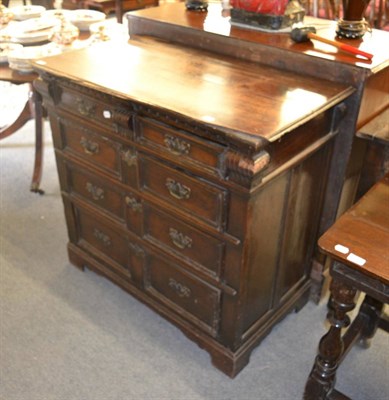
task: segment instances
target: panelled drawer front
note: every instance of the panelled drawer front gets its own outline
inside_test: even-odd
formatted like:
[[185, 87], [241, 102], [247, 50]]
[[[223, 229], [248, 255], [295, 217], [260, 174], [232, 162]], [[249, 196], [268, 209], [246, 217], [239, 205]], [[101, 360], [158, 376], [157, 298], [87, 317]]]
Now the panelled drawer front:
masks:
[[113, 102], [102, 102], [92, 97], [82, 94], [77, 93], [65, 88], [62, 93], [60, 106], [67, 111], [69, 111], [83, 118], [86, 118], [94, 123], [102, 124], [108, 128], [113, 133], [117, 133], [118, 125], [129, 129], [128, 136], [132, 136], [133, 117], [131, 111], [124, 108], [124, 106], [119, 106]]
[[89, 201], [108, 212], [114, 215], [124, 222], [125, 220], [125, 212], [124, 195], [121, 191], [100, 178], [86, 173], [75, 166], [67, 164], [67, 169], [70, 187], [69, 189], [70, 193], [74, 193]]
[[226, 194], [224, 190], [202, 180], [190, 177], [190, 176], [166, 166], [154, 160], [143, 155], [139, 155], [139, 163], [140, 185], [142, 190], [151, 194], [170, 203], [174, 206], [196, 216], [205, 222], [215, 227], [220, 228], [222, 224], [223, 218]]
[[172, 252], [180, 257], [190, 263], [194, 263], [205, 269], [213, 275], [219, 275], [223, 256], [224, 244], [220, 241], [180, 221], [145, 204], [144, 221], [144, 234], [146, 238], [168, 252]]
[[121, 172], [121, 145], [112, 141], [101, 134], [97, 132], [95, 133], [90, 130], [80, 126], [80, 125], [73, 121], [67, 120], [66, 123], [63, 119], [61, 122], [61, 133], [63, 149], [66, 152], [77, 155], [87, 162], [90, 163], [96, 167], [101, 168], [112, 175], [120, 178]]
[[110, 261], [114, 262], [116, 268], [130, 276], [130, 272], [127, 268], [129, 261], [129, 248], [126, 236], [109, 226], [109, 224], [95, 217], [81, 209], [77, 208], [76, 210], [78, 218], [78, 235], [79, 233], [78, 245], [87, 249], [88, 249], [88, 245], [93, 247], [93, 249], [97, 250], [97, 254], [101, 253], [103, 257], [105, 256]]
[[145, 287], [148, 292], [172, 308], [179, 314], [188, 319], [212, 335], [216, 337], [219, 323], [220, 305], [220, 290], [211, 286], [192, 275], [183, 271], [178, 267], [169, 264], [165, 261], [150, 254], [146, 267], [146, 280]]
[[143, 145], [152, 149], [157, 149], [159, 153], [177, 156], [177, 161], [184, 162], [194, 163], [206, 168], [217, 171], [221, 164], [221, 157], [225, 149], [219, 145], [207, 142], [199, 138], [195, 138], [191, 135], [181, 131], [175, 130], [150, 119], [138, 118], [136, 125], [136, 137]]

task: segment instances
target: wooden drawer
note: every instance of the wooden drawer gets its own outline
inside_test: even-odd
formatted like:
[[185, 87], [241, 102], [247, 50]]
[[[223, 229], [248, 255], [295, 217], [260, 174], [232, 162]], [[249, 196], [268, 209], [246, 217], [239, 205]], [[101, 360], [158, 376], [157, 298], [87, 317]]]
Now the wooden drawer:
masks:
[[124, 129], [122, 136], [132, 137], [133, 133], [133, 115], [130, 109], [126, 108], [124, 105], [118, 104], [117, 100], [114, 102], [107, 97], [105, 101], [101, 101], [101, 94], [95, 95], [100, 97], [98, 99], [79, 92], [74, 92], [67, 88], [63, 88], [61, 95], [61, 100], [59, 104], [59, 107], [84, 119], [100, 126], [105, 126], [112, 133], [119, 133], [120, 127]]
[[220, 310], [220, 290], [212, 286], [190, 274], [180, 269], [180, 267], [168, 263], [167, 261], [153, 255], [149, 255], [145, 273], [145, 287], [147, 292], [171, 308], [177, 313], [203, 329], [213, 336], [216, 336], [218, 331]]
[[137, 235], [141, 237], [143, 226], [143, 214], [142, 199], [133, 192], [104, 178], [85, 168], [64, 158], [61, 154], [57, 154], [57, 161], [62, 190], [66, 192], [71, 196], [73, 201], [80, 202], [80, 199], [93, 205], [98, 211], [109, 215], [110, 218], [116, 219], [121, 223], [126, 223], [128, 229]]
[[121, 232], [113, 227], [109, 222], [102, 218], [98, 218], [82, 209], [74, 206], [75, 211], [77, 215], [77, 232], [78, 236], [77, 245], [95, 255], [106, 264], [116, 271], [129, 277], [131, 277], [129, 264], [130, 260], [130, 249], [128, 243], [128, 238]]
[[125, 197], [123, 191], [99, 177], [83, 170], [78, 166], [65, 162], [68, 185], [66, 189], [70, 194], [78, 196], [88, 201], [124, 222], [126, 217]]
[[208, 142], [187, 133], [174, 129], [150, 119], [138, 118], [135, 125], [135, 136], [137, 141], [148, 148], [158, 152], [159, 155], [165, 155], [171, 158], [176, 162], [195, 166], [205, 168], [212, 173], [220, 171], [222, 164], [222, 156], [225, 148], [214, 143]]
[[145, 205], [144, 220], [144, 234], [146, 239], [149, 240], [164, 250], [178, 256], [183, 260], [191, 264], [195, 264], [197, 267], [204, 268], [213, 275], [219, 275], [223, 257], [224, 245], [222, 242], [162, 212], [155, 209], [149, 205]]
[[178, 209], [183, 210], [190, 214], [195, 216], [208, 224], [218, 228], [222, 227], [223, 218], [226, 199], [226, 194], [224, 190], [210, 183], [180, 172], [144, 155], [139, 154], [139, 164], [140, 186], [141, 190], [151, 194], [158, 199], [162, 199]]
[[122, 146], [115, 142], [104, 136], [100, 132], [83, 127], [75, 121], [68, 119], [65, 120], [61, 118], [59, 127], [60, 133], [54, 135], [54, 141], [55, 147], [64, 151], [64, 153], [80, 158], [84, 161], [116, 178], [121, 179], [121, 162]]

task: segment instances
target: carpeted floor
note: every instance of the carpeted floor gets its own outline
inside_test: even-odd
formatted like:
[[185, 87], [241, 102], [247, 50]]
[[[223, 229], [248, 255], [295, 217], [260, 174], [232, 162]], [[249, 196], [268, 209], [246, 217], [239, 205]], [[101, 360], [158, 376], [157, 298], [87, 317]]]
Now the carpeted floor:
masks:
[[[67, 236], [50, 134], [46, 125], [46, 148], [42, 187], [47, 193], [42, 196], [29, 192], [34, 152], [33, 122], [29, 123], [16, 134], [0, 142], [0, 400], [243, 400], [292, 400], [301, 398], [306, 379], [312, 365], [318, 341], [325, 331], [325, 300], [319, 306], [309, 303], [297, 314], [292, 314], [282, 321], [253, 353], [249, 364], [233, 381], [211, 366], [209, 355], [188, 339], [177, 329], [105, 279], [89, 271], [82, 272], [69, 264], [66, 251]], [[356, 400], [386, 400], [389, 396], [389, 335], [379, 331], [369, 350], [354, 348], [338, 372], [338, 388]], [[0, 85], [0, 124], [18, 110], [16, 105], [10, 106], [9, 98], [20, 99], [23, 89]]]

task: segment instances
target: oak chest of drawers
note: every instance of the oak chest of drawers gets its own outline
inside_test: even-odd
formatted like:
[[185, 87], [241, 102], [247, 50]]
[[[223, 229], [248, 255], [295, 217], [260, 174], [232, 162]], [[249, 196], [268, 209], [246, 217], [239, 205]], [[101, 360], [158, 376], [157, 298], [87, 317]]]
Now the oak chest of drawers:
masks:
[[[69, 238], [68, 250], [71, 262], [81, 268], [87, 267], [102, 274], [145, 303], [177, 326], [189, 337], [210, 353], [215, 366], [233, 378], [247, 364], [252, 350], [280, 319], [305, 303], [309, 295], [311, 262], [321, 219], [335, 140], [347, 123], [348, 100], [353, 90], [342, 85], [326, 82], [318, 84], [312, 79], [245, 62], [169, 45], [130, 43], [115, 46], [110, 44], [39, 60], [34, 64], [41, 78], [35, 83], [50, 117]], [[297, 106], [300, 100], [308, 100], [303, 107]]]

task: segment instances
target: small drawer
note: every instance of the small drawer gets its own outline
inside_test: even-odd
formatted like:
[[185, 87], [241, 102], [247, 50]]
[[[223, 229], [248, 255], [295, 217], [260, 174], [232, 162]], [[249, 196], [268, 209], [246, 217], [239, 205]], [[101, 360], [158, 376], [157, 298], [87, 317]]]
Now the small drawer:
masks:
[[115, 216], [122, 222], [126, 220], [125, 205], [125, 198], [124, 194], [120, 189], [101, 178], [89, 173], [77, 166], [66, 162], [68, 185], [67, 189], [69, 193], [80, 197], [92, 203], [107, 212]]
[[224, 243], [178, 220], [145, 204], [144, 219], [144, 234], [146, 239], [154, 243], [161, 248], [180, 257], [181, 259], [206, 269], [214, 275], [219, 275], [222, 262], [224, 247]]
[[203, 180], [193, 178], [185, 173], [180, 172], [144, 155], [139, 155], [139, 166], [140, 184], [141, 190], [149, 193], [158, 198], [168, 202], [172, 205], [193, 215], [210, 225], [220, 228], [222, 224], [226, 199], [226, 192], [222, 189], [210, 183]]
[[190, 274], [181, 270], [180, 267], [169, 264], [164, 260], [153, 255], [149, 255], [145, 273], [146, 280], [145, 285], [147, 291], [152, 295], [167, 305], [178, 314], [194, 323], [213, 336], [217, 336], [220, 314], [220, 290], [212, 286]]
[[[117, 100], [114, 102], [109, 100], [103, 101], [98, 100], [90, 96], [74, 92], [71, 90], [65, 88], [61, 95], [60, 107], [66, 111], [71, 112], [79, 117], [87, 119], [90, 122], [101, 125], [102, 124], [113, 133], [119, 133], [120, 127], [123, 128], [124, 136], [133, 137], [133, 114], [130, 110], [126, 109], [124, 105], [118, 105]], [[96, 94], [96, 96], [101, 96], [101, 94]]]
[[113, 176], [121, 178], [121, 145], [112, 141], [98, 132], [95, 133], [91, 130], [83, 127], [74, 121], [61, 119], [60, 123], [61, 139], [61, 143], [56, 142], [56, 146], [60, 146], [65, 153], [71, 154], [81, 158], [95, 167], [103, 170]]
[[223, 146], [208, 142], [187, 133], [167, 126], [150, 119], [138, 118], [136, 121], [136, 139], [144, 146], [157, 151], [160, 155], [165, 154], [171, 157], [175, 157], [178, 162], [201, 166], [212, 171], [219, 171], [222, 161], [222, 156], [225, 150]]

